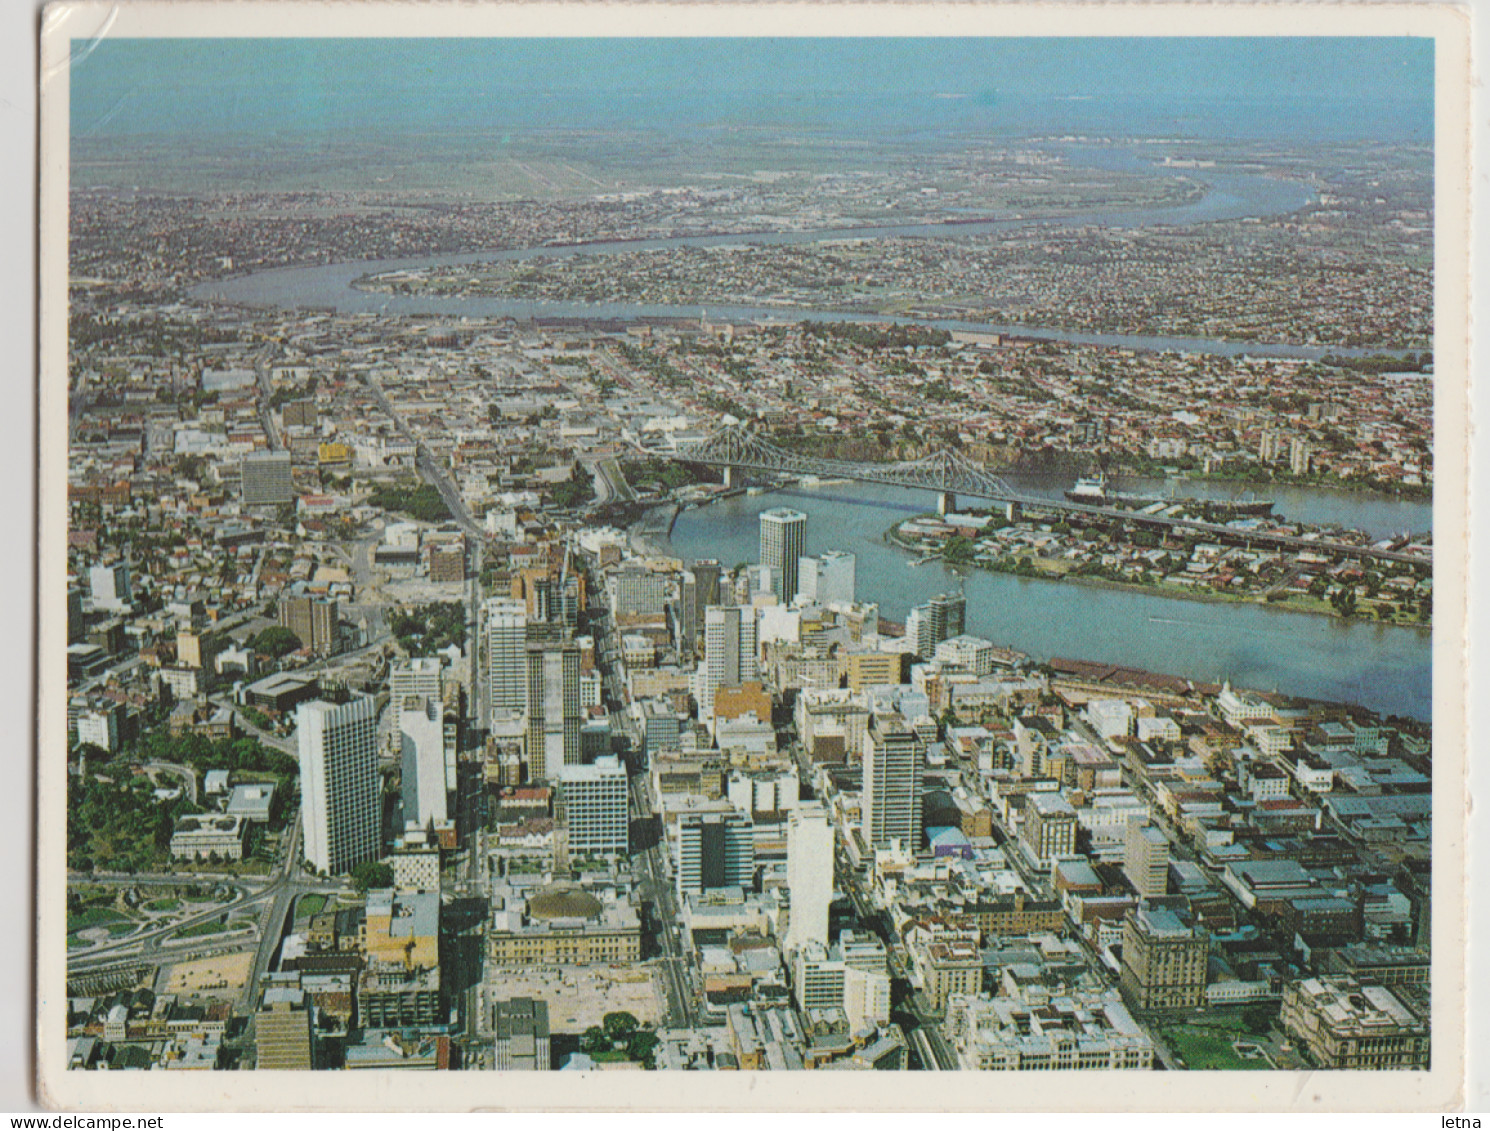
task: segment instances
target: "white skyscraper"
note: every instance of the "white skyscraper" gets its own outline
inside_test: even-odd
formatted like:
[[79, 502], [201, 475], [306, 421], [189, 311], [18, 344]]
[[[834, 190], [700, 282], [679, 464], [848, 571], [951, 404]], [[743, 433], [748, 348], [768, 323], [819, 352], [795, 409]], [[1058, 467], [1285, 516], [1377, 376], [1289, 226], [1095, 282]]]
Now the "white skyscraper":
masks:
[[807, 598], [820, 605], [840, 604], [849, 605], [854, 603], [856, 592], [856, 557], [850, 552], [833, 550], [816, 557], [804, 556], [799, 561], [799, 595]]
[[303, 852], [308, 863], [327, 874], [339, 874], [380, 855], [381, 798], [376, 746], [377, 706], [373, 698], [359, 698], [341, 706], [319, 701], [301, 704], [296, 715], [302, 798]]
[[705, 653], [699, 699], [700, 719], [712, 717], [714, 694], [721, 686], [735, 686], [758, 678], [756, 613], [754, 609], [737, 606], [709, 607], [705, 612]]
[[526, 606], [522, 600], [498, 597], [488, 600], [484, 607], [487, 682], [490, 708], [493, 715], [520, 713], [527, 709], [526, 631], [527, 627]]
[[930, 614], [927, 606], [912, 607], [905, 622], [905, 639], [911, 643], [914, 653], [919, 656], [928, 657], [932, 655], [937, 642], [934, 638]]
[[436, 657], [423, 657], [393, 662], [389, 674], [391, 725], [394, 735], [401, 733], [401, 713], [405, 700], [414, 695], [439, 701], [441, 694], [441, 661]]
[[965, 597], [961, 594], [939, 594], [926, 603], [911, 610], [906, 621], [906, 638], [914, 643], [916, 654], [929, 658], [941, 642], [963, 635], [965, 631]]
[[432, 821], [439, 825], [447, 820], [447, 803], [445, 755], [445, 731], [442, 705], [439, 699], [410, 695], [400, 705], [400, 730], [404, 825], [425, 828]]
[[796, 596], [798, 589], [798, 564], [804, 549], [807, 514], [786, 508], [777, 508], [760, 513], [760, 564], [772, 568], [773, 589], [782, 603], [789, 604]]
[[834, 875], [834, 834], [826, 811], [819, 802], [799, 805], [789, 813], [787, 835], [787, 867], [790, 915], [786, 946], [789, 953], [813, 943], [826, 947], [828, 942], [829, 908], [832, 898]]
[[568, 765], [560, 767], [554, 775], [556, 786], [556, 817], [567, 830], [569, 851], [578, 854], [626, 855], [629, 845], [629, 814], [626, 770], [616, 756], [603, 756], [590, 765]]
[[865, 737], [863, 751], [862, 825], [865, 842], [876, 848], [887, 846], [893, 839], [899, 839], [907, 850], [914, 851], [919, 847], [921, 827], [922, 759], [921, 748], [915, 734], [898, 720], [881, 716], [875, 718]]
[[121, 561], [112, 565], [92, 567], [89, 572], [90, 590], [93, 603], [97, 608], [115, 610], [122, 609], [130, 603], [132, 594], [129, 565]]

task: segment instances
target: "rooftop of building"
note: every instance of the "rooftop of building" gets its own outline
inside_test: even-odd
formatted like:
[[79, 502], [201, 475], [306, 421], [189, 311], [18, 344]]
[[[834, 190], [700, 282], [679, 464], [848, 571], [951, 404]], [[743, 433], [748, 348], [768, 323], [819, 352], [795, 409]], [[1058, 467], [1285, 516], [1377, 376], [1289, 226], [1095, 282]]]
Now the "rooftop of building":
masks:
[[1379, 1030], [1390, 1027], [1425, 1028], [1425, 1022], [1387, 987], [1360, 983], [1352, 978], [1323, 977], [1306, 979], [1297, 987], [1332, 1027], [1365, 1030]]
[[543, 921], [563, 919], [593, 919], [598, 917], [604, 908], [601, 901], [577, 885], [569, 884], [553, 884], [528, 899], [527, 908], [530, 918]]
[[289, 672], [276, 672], [248, 686], [247, 691], [253, 694], [277, 694], [309, 686], [317, 681], [315, 676]]
[[1042, 818], [1061, 817], [1066, 816], [1075, 817], [1075, 810], [1065, 795], [1059, 792], [1033, 792], [1027, 795], [1026, 807], [1039, 813]]
[[188, 834], [208, 834], [237, 833], [242, 825], [242, 818], [237, 814], [229, 815], [192, 814], [179, 817], [174, 830], [175, 835]]
[[1141, 905], [1133, 911], [1137, 919], [1146, 934], [1156, 937], [1181, 939], [1193, 937], [1193, 929], [1184, 923], [1176, 912], [1167, 908]]
[[388, 918], [388, 935], [395, 938], [436, 936], [439, 930], [440, 898], [438, 893], [398, 891], [391, 889], [377, 889], [368, 892], [366, 910], [368, 923], [377, 918]]

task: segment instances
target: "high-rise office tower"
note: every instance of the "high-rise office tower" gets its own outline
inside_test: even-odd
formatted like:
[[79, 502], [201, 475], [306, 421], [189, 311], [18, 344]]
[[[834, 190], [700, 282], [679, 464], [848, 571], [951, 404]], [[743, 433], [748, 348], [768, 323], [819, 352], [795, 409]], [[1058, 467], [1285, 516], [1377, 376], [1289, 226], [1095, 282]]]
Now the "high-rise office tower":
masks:
[[924, 658], [932, 656], [936, 643], [934, 639], [931, 619], [928, 606], [922, 605], [910, 609], [905, 622], [905, 639], [911, 643], [914, 653]]
[[736, 811], [681, 814], [678, 821], [679, 864], [677, 872], [677, 888], [680, 899], [685, 895], [726, 887], [752, 887], [754, 882], [754, 825], [750, 818]]
[[964, 594], [943, 593], [931, 598], [928, 604], [931, 616], [934, 639], [933, 646], [947, 639], [964, 634], [966, 602]]
[[378, 708], [373, 698], [359, 698], [340, 706], [320, 701], [300, 704], [297, 714], [297, 735], [301, 783], [304, 856], [311, 865], [328, 874], [340, 874], [365, 861], [376, 860], [380, 853], [381, 798], [376, 745]]
[[232, 642], [217, 634], [199, 632], [184, 627], [178, 628], [176, 637], [177, 661], [180, 666], [205, 671], [210, 674], [214, 669], [214, 661], [217, 654]]
[[786, 950], [793, 951], [814, 943], [826, 947], [828, 940], [829, 908], [832, 898], [834, 874], [834, 833], [826, 811], [820, 803], [802, 804], [790, 811], [787, 834], [787, 867], [790, 915]]
[[420, 657], [394, 662], [390, 667], [389, 678], [391, 725], [394, 735], [401, 733], [401, 713], [405, 700], [414, 695], [437, 701], [441, 699], [441, 661], [436, 657]]
[[520, 713], [527, 707], [526, 641], [527, 617], [524, 601], [517, 599], [497, 597], [488, 600], [484, 606], [484, 641], [487, 659], [487, 683], [490, 709], [493, 715]]
[[926, 604], [913, 608], [907, 617], [905, 635], [913, 642], [916, 653], [924, 657], [932, 656], [938, 643], [965, 634], [965, 597], [961, 594], [944, 594], [932, 598]]
[[628, 563], [615, 570], [610, 577], [612, 611], [616, 616], [629, 615], [655, 616], [661, 614], [673, 591], [674, 581], [672, 575], [651, 570], [638, 563]]
[[448, 819], [445, 757], [445, 731], [442, 705], [439, 699], [408, 695], [400, 705], [400, 731], [404, 825], [425, 828], [432, 821], [440, 825]]
[[562, 578], [556, 589], [556, 600], [555, 619], [571, 631], [577, 626], [580, 612], [584, 604], [584, 586], [580, 575], [569, 573]]
[[1210, 944], [1209, 934], [1189, 918], [1167, 908], [1152, 906], [1142, 899], [1128, 912], [1124, 921], [1119, 985], [1124, 999], [1131, 1010], [1177, 1010], [1197, 1008], [1204, 1002]]
[[625, 768], [616, 756], [603, 756], [590, 765], [568, 765], [560, 767], [553, 775], [556, 785], [555, 816], [567, 831], [570, 853], [626, 855], [629, 845], [629, 821], [627, 777]]
[[758, 674], [757, 651], [757, 625], [754, 609], [739, 606], [709, 607], [705, 613], [705, 655], [699, 701], [701, 719], [712, 716], [714, 694], [721, 686], [737, 686], [744, 682], [756, 679]]
[[547, 575], [537, 577], [525, 583], [527, 612], [533, 620], [546, 623], [556, 621], [555, 580]]
[[132, 599], [130, 569], [126, 562], [121, 561], [110, 565], [92, 567], [89, 572], [90, 592], [93, 604], [96, 608], [117, 610], [127, 606]]
[[833, 550], [816, 557], [804, 556], [799, 561], [799, 594], [821, 605], [837, 604], [850, 605], [854, 603], [856, 592], [856, 558], [851, 552]]
[[295, 501], [291, 470], [291, 454], [287, 451], [263, 451], [244, 455], [240, 465], [242, 503], [246, 506], [265, 506], [286, 504]]
[[865, 842], [876, 848], [885, 846], [897, 838], [907, 850], [914, 851], [919, 847], [921, 828], [922, 759], [921, 746], [914, 733], [899, 721], [877, 715], [865, 736], [863, 752], [862, 825]]
[[1050, 869], [1058, 858], [1072, 854], [1075, 850], [1078, 820], [1076, 811], [1064, 795], [1058, 792], [1035, 792], [1028, 796], [1024, 819], [1019, 830], [1019, 842], [1029, 860], [1042, 869]]
[[338, 602], [328, 598], [308, 596], [292, 596], [282, 598], [279, 603], [280, 624], [294, 634], [302, 645], [318, 655], [327, 655], [335, 651], [337, 638]]
[[696, 626], [701, 625], [704, 617], [704, 610], [710, 606], [721, 604], [721, 588], [724, 572], [721, 562], [711, 559], [701, 559], [694, 562], [690, 571], [695, 579], [694, 602], [694, 622]]
[[81, 588], [70, 586], [67, 591], [68, 635], [68, 642], [73, 643], [82, 639], [85, 627]]
[[760, 565], [771, 567], [774, 591], [781, 603], [788, 604], [797, 596], [799, 560], [803, 555], [807, 517], [804, 513], [786, 508], [777, 508], [760, 513]]
[[740, 571], [733, 589], [732, 603], [754, 606], [760, 605], [768, 597], [771, 603], [781, 603], [779, 596], [781, 581], [779, 572], [769, 565], [749, 564]]
[[537, 643], [526, 646], [526, 662], [528, 710], [525, 749], [530, 777], [534, 780], [549, 779], [561, 766], [582, 764], [580, 689], [580, 653], [576, 644]]
[[694, 653], [699, 625], [697, 595], [698, 584], [697, 577], [691, 569], [684, 569], [680, 574], [676, 601], [670, 606], [675, 625], [674, 634], [678, 649], [683, 655], [691, 657]]
[[1146, 899], [1166, 896], [1168, 887], [1169, 842], [1159, 829], [1135, 817], [1129, 819], [1125, 841], [1124, 872], [1141, 898]]

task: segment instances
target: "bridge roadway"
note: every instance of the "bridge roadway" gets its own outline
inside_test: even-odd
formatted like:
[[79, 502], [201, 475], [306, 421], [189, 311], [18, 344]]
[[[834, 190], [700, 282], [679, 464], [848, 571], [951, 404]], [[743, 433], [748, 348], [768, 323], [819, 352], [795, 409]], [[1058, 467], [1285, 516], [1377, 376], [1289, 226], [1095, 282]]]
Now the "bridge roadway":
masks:
[[1327, 554], [1364, 560], [1377, 560], [1431, 568], [1432, 558], [1409, 552], [1271, 532], [1244, 530], [1217, 523], [1037, 497], [1014, 490], [996, 474], [952, 453], [940, 452], [914, 462], [890, 464], [817, 459], [791, 453], [738, 428], [723, 429], [698, 444], [675, 450], [640, 448], [649, 457], [788, 476], [811, 475], [939, 492], [944, 512], [950, 509], [956, 495], [1014, 504], [1021, 507], [1125, 522], [1152, 528], [1192, 530], [1218, 540]]

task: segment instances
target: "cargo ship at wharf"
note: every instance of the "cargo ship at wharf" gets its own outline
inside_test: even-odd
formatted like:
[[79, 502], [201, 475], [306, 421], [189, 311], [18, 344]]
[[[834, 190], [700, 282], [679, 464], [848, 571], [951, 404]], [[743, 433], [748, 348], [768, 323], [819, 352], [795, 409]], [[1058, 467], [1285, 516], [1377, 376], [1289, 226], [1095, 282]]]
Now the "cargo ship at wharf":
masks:
[[1105, 476], [1079, 479], [1074, 486], [1063, 492], [1068, 501], [1085, 504], [1140, 508], [1158, 505], [1190, 505], [1235, 515], [1261, 516], [1271, 514], [1275, 500], [1254, 498], [1249, 496], [1231, 499], [1211, 499], [1177, 495], [1141, 494], [1112, 489]]

